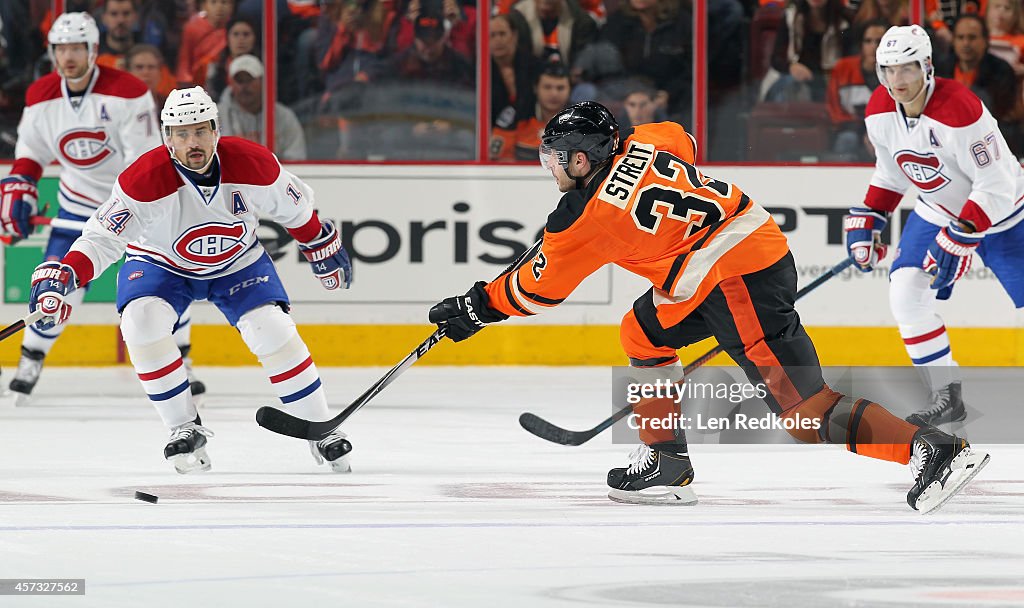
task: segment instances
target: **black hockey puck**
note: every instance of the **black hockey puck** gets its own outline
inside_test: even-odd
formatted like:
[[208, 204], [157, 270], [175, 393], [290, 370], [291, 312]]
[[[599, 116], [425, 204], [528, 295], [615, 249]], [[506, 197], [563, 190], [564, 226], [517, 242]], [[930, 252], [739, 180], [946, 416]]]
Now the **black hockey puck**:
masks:
[[158, 503], [158, 497], [154, 495], [139, 491], [136, 491], [134, 497], [137, 501], [138, 500], [154, 504]]

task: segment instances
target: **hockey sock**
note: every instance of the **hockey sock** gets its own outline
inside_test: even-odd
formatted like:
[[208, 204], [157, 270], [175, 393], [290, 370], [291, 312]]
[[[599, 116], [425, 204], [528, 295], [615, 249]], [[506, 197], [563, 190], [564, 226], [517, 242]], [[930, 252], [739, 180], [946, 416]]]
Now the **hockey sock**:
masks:
[[237, 325], [243, 339], [261, 363], [276, 393], [289, 412], [298, 417], [316, 421], [328, 420], [331, 416], [328, 411], [326, 397], [317, 369], [305, 344], [297, 332], [294, 322], [289, 315], [276, 306], [268, 305], [243, 314]]
[[142, 346], [126, 343], [133, 364], [143, 387], [167, 428], [178, 426], [195, 419], [197, 412], [192, 400], [186, 371], [179, 350], [172, 337], [169, 335], [154, 343]]
[[[626, 388], [626, 395], [632, 395], [635, 400], [638, 396], [640, 400], [633, 404], [634, 421], [638, 429], [640, 441], [647, 445], [664, 444], [660, 447], [682, 453], [686, 451], [685, 434], [680, 421], [681, 409], [680, 401], [674, 391], [683, 380], [683, 369], [677, 357], [674, 359], [651, 360], [651, 365], [636, 365], [636, 361], [632, 360], [630, 377], [622, 379], [632, 386]], [[640, 389], [646, 390], [657, 389], [657, 394], [644, 396]]]
[[823, 440], [829, 443], [844, 443], [849, 451], [874, 458], [905, 464], [909, 461], [912, 440], [919, 427], [893, 415], [880, 405], [865, 399], [853, 399], [826, 386], [820, 392], [783, 414], [786, 418], [805, 417], [819, 420], [818, 430], [801, 429], [799, 424], [790, 434], [803, 441], [815, 444]]
[[680, 407], [672, 398], [655, 398], [653, 399], [643, 399], [633, 406], [633, 411], [636, 416], [635, 421], [639, 429], [639, 436], [641, 441], [649, 446], [660, 443], [679, 443], [683, 445], [685, 450], [685, 441], [677, 438], [683, 434], [679, 422]]

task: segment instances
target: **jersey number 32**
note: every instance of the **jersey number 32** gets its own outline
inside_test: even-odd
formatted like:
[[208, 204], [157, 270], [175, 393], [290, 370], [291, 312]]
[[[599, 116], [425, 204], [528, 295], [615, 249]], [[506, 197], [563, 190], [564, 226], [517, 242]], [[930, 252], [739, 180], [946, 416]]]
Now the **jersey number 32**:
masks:
[[692, 165], [668, 152], [658, 151], [651, 166], [656, 175], [668, 181], [676, 181], [678, 177], [683, 177], [685, 190], [661, 184], [646, 185], [638, 191], [630, 211], [637, 228], [655, 235], [664, 217], [686, 223], [684, 239], [705, 227], [720, 221], [725, 217], [725, 213], [717, 198], [728, 198], [731, 194], [731, 184], [704, 176]]

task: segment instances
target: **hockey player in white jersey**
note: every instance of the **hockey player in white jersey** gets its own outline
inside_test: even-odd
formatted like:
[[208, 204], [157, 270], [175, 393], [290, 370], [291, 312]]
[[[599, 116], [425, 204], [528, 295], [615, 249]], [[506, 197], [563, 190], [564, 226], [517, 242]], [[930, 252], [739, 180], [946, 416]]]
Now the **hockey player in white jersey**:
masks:
[[[10, 175], [0, 181], [0, 232], [17, 240], [31, 234], [31, 216], [37, 213], [37, 183], [45, 166], [55, 160], [62, 166], [58, 195], [60, 218], [83, 223], [109, 196], [118, 173], [143, 153], [161, 144], [155, 104], [145, 84], [128, 73], [96, 65], [99, 35], [95, 21], [86, 13], [65, 13], [56, 19], [48, 34], [50, 54], [57, 71], [41, 78], [28, 89], [26, 108], [19, 125], [16, 158]], [[25, 404], [39, 377], [44, 359], [63, 330], [63, 325], [46, 330], [31, 328], [25, 332], [18, 369], [10, 385], [19, 405]], [[64, 256], [81, 231], [67, 228], [52, 228], [43, 259], [56, 260]], [[186, 311], [174, 336], [186, 358], [190, 348], [189, 317]], [[82, 289], [70, 296], [72, 306], [81, 302], [86, 290]], [[205, 387], [193, 378], [192, 389], [196, 394], [204, 393]]]
[[920, 25], [889, 28], [876, 51], [877, 71], [882, 86], [875, 90], [866, 111], [867, 133], [876, 150], [876, 167], [862, 207], [852, 208], [845, 221], [846, 245], [859, 270], [868, 272], [886, 253], [878, 237], [907, 190], [913, 185], [918, 191], [917, 202], [902, 231], [897, 255], [890, 272], [890, 306], [911, 360], [921, 371], [932, 392], [932, 405], [907, 418], [916, 424], [937, 424], [963, 420], [966, 415], [961, 394], [961, 380], [942, 318], [936, 312], [936, 300], [949, 298], [955, 282], [967, 272], [976, 251], [999, 280], [1017, 308], [1024, 306], [1024, 191], [1024, 172], [1005, 142], [995, 119], [977, 96], [957, 81], [933, 77], [931, 42]]
[[[201, 87], [172, 91], [160, 115], [165, 145], [147, 152], [119, 175], [109, 200], [89, 220], [84, 231], [61, 261], [44, 262], [33, 274], [29, 309], [41, 309], [46, 315], [38, 323], [43, 328], [64, 322], [70, 313], [69, 298], [127, 251], [127, 260], [118, 273], [117, 307], [121, 314], [121, 330], [133, 364], [145, 390], [171, 434], [163, 454], [181, 473], [211, 468], [205, 447], [211, 432], [202, 425], [193, 402], [181, 357], [171, 335], [175, 322], [193, 300], [208, 300], [218, 307], [262, 365], [282, 403], [297, 416], [316, 421], [330, 418], [320, 377], [288, 311], [288, 298], [272, 262], [255, 235], [259, 216], [267, 217], [287, 228], [327, 290], [349, 287], [352, 267], [334, 224], [317, 218], [311, 188], [283, 168], [266, 148], [237, 137], [219, 137], [217, 106]], [[329, 462], [334, 471], [347, 471], [351, 445], [340, 433], [310, 444], [317, 463]]]

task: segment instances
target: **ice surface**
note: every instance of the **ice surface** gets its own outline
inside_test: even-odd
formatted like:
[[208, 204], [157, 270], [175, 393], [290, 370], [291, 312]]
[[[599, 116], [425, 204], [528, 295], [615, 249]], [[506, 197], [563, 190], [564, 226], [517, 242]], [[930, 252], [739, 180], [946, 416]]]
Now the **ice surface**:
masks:
[[[606, 499], [606, 470], [624, 464], [632, 445], [611, 445], [607, 435], [575, 449], [546, 443], [518, 428], [517, 416], [529, 410], [572, 429], [587, 429], [609, 414], [610, 372], [599, 368], [413, 368], [348, 422], [355, 473], [343, 476], [316, 469], [305, 442], [273, 435], [254, 424], [256, 406], [273, 403], [269, 384], [257, 368], [197, 369], [210, 390], [202, 421], [217, 433], [209, 442], [213, 472], [180, 477], [161, 456], [167, 434], [129, 368], [47, 368], [31, 408], [0, 407], [0, 578], [86, 578], [85, 597], [0, 597], [0, 606], [192, 607], [277, 606], [587, 606], [1024, 606], [1024, 447], [991, 445], [992, 461], [971, 487], [932, 517], [919, 516], [904, 503], [912, 479], [906, 467], [859, 457], [832, 446], [692, 446], [699, 506], [659, 507], [616, 504]], [[322, 369], [331, 404], [340, 408], [378, 378], [383, 369]], [[135, 489], [159, 495], [156, 506], [132, 499]]]

